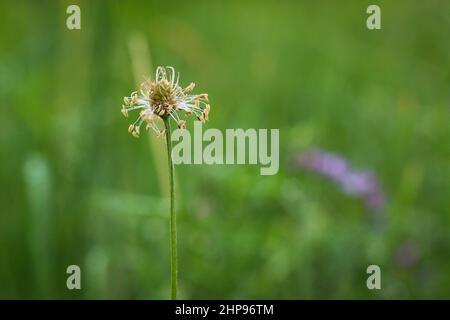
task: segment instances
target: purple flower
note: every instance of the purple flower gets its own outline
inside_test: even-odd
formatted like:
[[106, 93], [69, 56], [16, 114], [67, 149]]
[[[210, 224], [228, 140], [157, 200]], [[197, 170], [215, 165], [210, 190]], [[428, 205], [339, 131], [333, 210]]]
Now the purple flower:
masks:
[[381, 188], [377, 179], [372, 172], [354, 169], [349, 165], [345, 159], [335, 154], [323, 151], [313, 150], [298, 155], [295, 160], [295, 164], [302, 168], [316, 173], [332, 181], [341, 187], [346, 194], [356, 197], [362, 198], [365, 202], [366, 207], [375, 210], [384, 208], [386, 202], [384, 193]]

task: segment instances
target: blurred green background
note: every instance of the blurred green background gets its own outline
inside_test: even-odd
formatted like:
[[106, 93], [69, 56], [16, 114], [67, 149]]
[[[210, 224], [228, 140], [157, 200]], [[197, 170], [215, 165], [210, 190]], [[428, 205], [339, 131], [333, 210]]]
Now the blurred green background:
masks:
[[[180, 298], [372, 299], [415, 298], [450, 298], [449, 125], [450, 82], [450, 3], [446, 1], [238, 1], [217, 2], [209, 1], [4, 1], [0, 3], [0, 187], [0, 298], [123, 299], [168, 299], [170, 289], [168, 200], [166, 196], [164, 141], [144, 135], [137, 141], [126, 130], [132, 118], [124, 119], [120, 112], [123, 97], [136, 89], [136, 78], [152, 75], [155, 65], [173, 65], [180, 73], [183, 86], [195, 80], [199, 92], [209, 92], [212, 109], [206, 128], [280, 128], [280, 172], [274, 176], [259, 176], [259, 166], [177, 165]], [[353, 166], [375, 172], [388, 199], [382, 212], [369, 212], [360, 199], [349, 197], [325, 179], [293, 167], [290, 158], [313, 147], [343, 155]], [[370, 31], [366, 28], [367, 5], [380, 4], [382, 12], [382, 30]], [[82, 269], [82, 291], [66, 289], [66, 268], [75, 263]], [[75, 3], [81, 7], [81, 30], [66, 29], [66, 6]], [[382, 290], [368, 290], [366, 269], [371, 263], [381, 266]], [[139, 62], [150, 70], [138, 70]]]

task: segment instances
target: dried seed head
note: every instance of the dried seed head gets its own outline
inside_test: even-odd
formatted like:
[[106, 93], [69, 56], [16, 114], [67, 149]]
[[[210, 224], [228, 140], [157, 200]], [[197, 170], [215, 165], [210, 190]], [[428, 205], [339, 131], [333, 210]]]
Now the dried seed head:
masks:
[[140, 95], [136, 92], [131, 93], [129, 97], [125, 97], [123, 101], [124, 105], [121, 111], [127, 118], [129, 111], [136, 110], [140, 110], [139, 117], [127, 130], [134, 136], [139, 137], [139, 129], [143, 122], [146, 122], [146, 129], [152, 128], [156, 132], [158, 136], [163, 136], [166, 130], [160, 130], [155, 122], [155, 118], [160, 118], [164, 119], [170, 117], [175, 120], [179, 128], [185, 128], [186, 124], [184, 120], [179, 120], [178, 111], [182, 110], [188, 115], [194, 114], [198, 120], [205, 122], [208, 118], [210, 107], [208, 103], [208, 95], [205, 93], [197, 95], [190, 94], [196, 85], [192, 82], [184, 90], [179, 84], [179, 73], [176, 76], [174, 67], [157, 67], [155, 80], [149, 80], [144, 82], [141, 86]]

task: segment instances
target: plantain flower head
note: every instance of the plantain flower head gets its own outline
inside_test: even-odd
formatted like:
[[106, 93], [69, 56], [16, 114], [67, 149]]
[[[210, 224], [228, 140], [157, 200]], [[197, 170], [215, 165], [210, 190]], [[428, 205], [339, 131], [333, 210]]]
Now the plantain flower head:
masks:
[[145, 121], [147, 130], [152, 129], [160, 136], [165, 134], [165, 129], [161, 130], [158, 126], [157, 121], [158, 118], [163, 120], [169, 117], [176, 121], [178, 127], [184, 129], [186, 122], [179, 117], [179, 112], [183, 112], [188, 116], [192, 115], [196, 116], [199, 121], [205, 122], [208, 118], [210, 107], [207, 94], [191, 94], [196, 84], [190, 83], [184, 90], [179, 84], [179, 73], [176, 74], [175, 69], [169, 66], [165, 67], [159, 66], [156, 71], [156, 75], [154, 80], [148, 80], [141, 84], [140, 92], [132, 92], [129, 97], [124, 97], [121, 113], [127, 118], [129, 112], [135, 110], [139, 110], [139, 116], [136, 121], [129, 126], [128, 130], [134, 137], [138, 138], [140, 134], [140, 128]]

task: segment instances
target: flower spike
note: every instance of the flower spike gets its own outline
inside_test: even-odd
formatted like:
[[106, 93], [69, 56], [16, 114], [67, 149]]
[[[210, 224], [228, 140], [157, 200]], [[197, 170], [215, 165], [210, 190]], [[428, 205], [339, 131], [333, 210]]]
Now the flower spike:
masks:
[[195, 83], [191, 82], [184, 90], [179, 84], [179, 77], [174, 68], [170, 66], [164, 67], [157, 67], [155, 80], [148, 80], [141, 84], [140, 95], [136, 91], [131, 93], [129, 97], [124, 97], [121, 111], [124, 116], [128, 118], [128, 111], [140, 110], [139, 117], [136, 122], [130, 125], [128, 130], [134, 137], [138, 138], [140, 133], [140, 127], [145, 121], [147, 130], [151, 128], [156, 132], [157, 136], [164, 136], [165, 131], [158, 128], [155, 119], [159, 118], [163, 119], [171, 117], [176, 121], [178, 127], [184, 129], [187, 123], [179, 118], [178, 111], [184, 111], [188, 116], [194, 114], [198, 120], [203, 122], [207, 120], [209, 115], [210, 107], [208, 103], [208, 94], [204, 93], [196, 95], [191, 93], [195, 87]]

